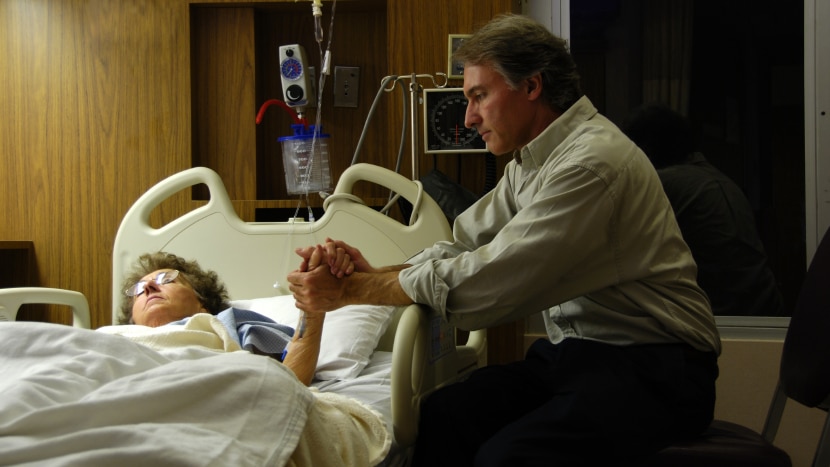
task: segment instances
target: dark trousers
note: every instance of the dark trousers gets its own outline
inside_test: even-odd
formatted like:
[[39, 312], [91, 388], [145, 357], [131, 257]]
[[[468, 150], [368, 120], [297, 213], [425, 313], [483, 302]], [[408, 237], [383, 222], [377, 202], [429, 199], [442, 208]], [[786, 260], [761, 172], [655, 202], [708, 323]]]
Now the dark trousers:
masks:
[[415, 466], [566, 466], [635, 465], [638, 459], [680, 439], [696, 435], [708, 426], [713, 417], [718, 360], [714, 354], [699, 352], [686, 345], [615, 346], [582, 339], [567, 339], [556, 346], [545, 339], [534, 342], [524, 360], [509, 364], [480, 368], [465, 381], [438, 390], [423, 401], [414, 461]]

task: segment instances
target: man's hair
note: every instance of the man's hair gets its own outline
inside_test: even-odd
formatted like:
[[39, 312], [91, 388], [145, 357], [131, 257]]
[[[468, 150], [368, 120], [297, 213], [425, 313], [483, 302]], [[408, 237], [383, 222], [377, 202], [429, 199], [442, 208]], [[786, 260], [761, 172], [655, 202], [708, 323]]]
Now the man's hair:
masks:
[[[139, 281], [148, 274], [161, 269], [175, 269], [194, 290], [202, 306], [210, 313], [215, 315], [230, 307], [228, 300], [228, 292], [216, 272], [202, 269], [196, 260], [189, 261], [174, 254], [163, 252], [155, 252], [141, 255], [136, 261], [124, 280], [121, 290], [125, 290]], [[135, 299], [124, 295], [121, 304], [121, 310], [118, 324], [129, 324], [132, 319], [132, 306]]]
[[631, 111], [621, 125], [622, 131], [645, 152], [654, 167], [658, 169], [686, 162], [693, 151], [695, 146], [693, 134], [689, 121], [680, 114], [662, 103], [649, 103], [640, 106]]
[[544, 100], [556, 111], [564, 112], [582, 96], [579, 74], [565, 40], [554, 35], [540, 24], [525, 16], [512, 14], [497, 16], [477, 31], [469, 38], [463, 41], [453, 55], [453, 60], [471, 65], [489, 65], [503, 77], [511, 88], [517, 89], [522, 81], [541, 73]]

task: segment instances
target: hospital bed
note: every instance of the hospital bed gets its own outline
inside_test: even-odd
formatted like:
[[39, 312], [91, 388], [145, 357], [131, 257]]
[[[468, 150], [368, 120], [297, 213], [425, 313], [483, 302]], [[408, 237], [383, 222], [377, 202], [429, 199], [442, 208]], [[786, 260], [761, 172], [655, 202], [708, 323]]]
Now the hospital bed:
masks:
[[[146, 191], [128, 211], [117, 232], [113, 254], [113, 323], [117, 322], [122, 283], [129, 267], [139, 255], [151, 251], [168, 251], [188, 259], [197, 259], [202, 267], [217, 271], [227, 287], [234, 306], [255, 310], [294, 327], [298, 313], [286, 287], [285, 276], [300, 263], [294, 248], [321, 243], [328, 237], [341, 239], [360, 249], [372, 265], [398, 264], [435, 242], [451, 238], [451, 232], [442, 210], [423, 190], [419, 183], [377, 166], [357, 163], [342, 174], [333, 193], [324, 200], [324, 214], [316, 221], [244, 222], [238, 216], [217, 173], [205, 167], [194, 168], [172, 175]], [[437, 312], [415, 305], [404, 307], [348, 307], [328, 313], [313, 393], [333, 393], [361, 401], [383, 417], [383, 423], [392, 437], [392, 448], [383, 465], [405, 464], [417, 434], [418, 413], [421, 400], [436, 388], [462, 379], [484, 362], [486, 340], [484, 331], [471, 332], [464, 343], [456, 343], [455, 330], [447, 326]], [[23, 303], [63, 303], [72, 306], [76, 328], [90, 325], [85, 300], [76, 292], [47, 289], [25, 288], [0, 290], [0, 308], [15, 308]], [[404, 224], [369, 206], [352, 193], [357, 183], [374, 183], [407, 200], [413, 206], [411, 218]], [[199, 184], [208, 186], [209, 201], [159, 228], [149, 225], [152, 211], [174, 194]], [[35, 329], [72, 327], [39, 323], [27, 323]], [[0, 324], [0, 330], [23, 323]]]

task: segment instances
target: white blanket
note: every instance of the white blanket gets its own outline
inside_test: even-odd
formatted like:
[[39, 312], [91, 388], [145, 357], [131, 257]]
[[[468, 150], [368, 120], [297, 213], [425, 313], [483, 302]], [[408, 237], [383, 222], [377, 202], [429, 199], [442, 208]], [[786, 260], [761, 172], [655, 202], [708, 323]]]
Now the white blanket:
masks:
[[[154, 349], [119, 336], [49, 323], [0, 323], [0, 464], [97, 465], [184, 465], [285, 466], [298, 445], [310, 413], [314, 414], [315, 397], [286, 367], [271, 359], [241, 351], [217, 351], [198, 346], [158, 346]], [[385, 433], [352, 433], [353, 439], [388, 447]], [[383, 447], [372, 454], [385, 455]]]

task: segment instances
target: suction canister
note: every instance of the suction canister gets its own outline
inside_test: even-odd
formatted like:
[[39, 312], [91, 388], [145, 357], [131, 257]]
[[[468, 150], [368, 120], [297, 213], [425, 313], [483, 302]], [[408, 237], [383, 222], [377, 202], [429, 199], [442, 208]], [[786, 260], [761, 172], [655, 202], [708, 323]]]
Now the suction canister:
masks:
[[[316, 140], [314, 140], [316, 128], [312, 125], [307, 127], [302, 124], [291, 124], [294, 135], [277, 138], [282, 146], [284, 171], [285, 171], [287, 194], [304, 194], [312, 192], [330, 192], [332, 188], [332, 180], [329, 162], [328, 142], [330, 135], [317, 131]], [[316, 146], [312, 155], [312, 145]]]

